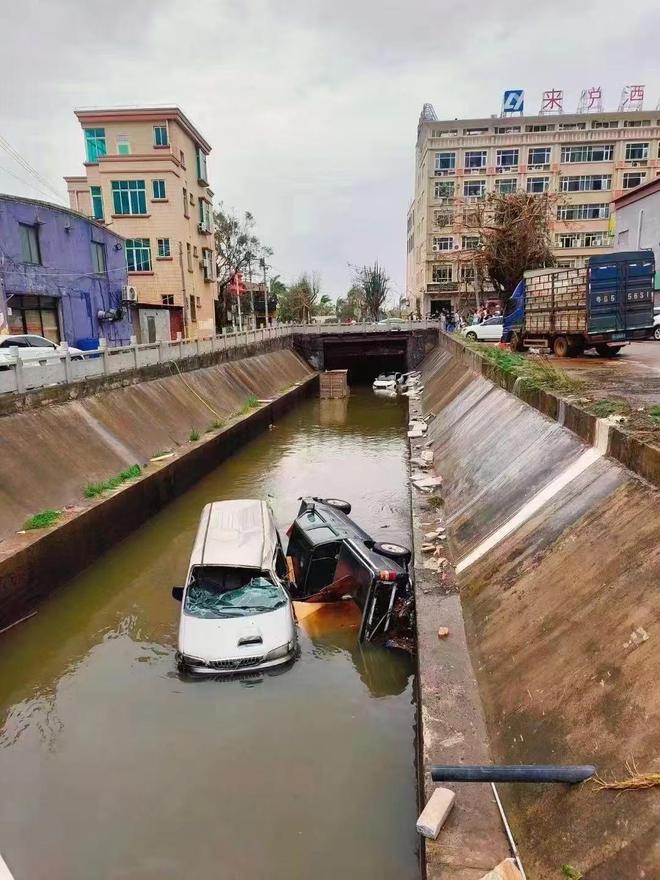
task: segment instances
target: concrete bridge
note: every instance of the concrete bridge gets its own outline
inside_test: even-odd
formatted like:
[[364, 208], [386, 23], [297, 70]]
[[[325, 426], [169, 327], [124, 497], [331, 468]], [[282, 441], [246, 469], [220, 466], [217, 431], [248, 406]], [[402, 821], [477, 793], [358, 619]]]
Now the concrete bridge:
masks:
[[323, 325], [319, 327], [305, 328], [305, 332], [294, 332], [293, 348], [318, 370], [348, 369], [351, 378], [355, 379], [372, 377], [379, 372], [387, 370], [405, 371], [417, 367], [429, 351], [438, 343], [438, 323], [433, 321], [416, 321], [390, 327], [377, 324], [357, 325]]
[[[378, 323], [305, 325], [291, 324], [195, 339], [183, 339], [109, 348], [103, 345], [97, 350], [72, 358], [64, 344], [61, 352], [49, 353], [47, 361], [25, 364], [17, 358], [0, 372], [0, 413], [12, 408], [11, 400], [26, 393], [41, 392], [57, 397], [57, 388], [86, 385], [86, 394], [119, 380], [123, 382], [143, 381], [169, 374], [175, 370], [186, 371], [283, 348], [294, 348], [317, 369], [349, 368], [354, 376], [373, 374], [385, 369], [402, 370], [415, 368], [437, 341], [438, 325], [436, 321], [408, 321], [389, 326]], [[16, 357], [18, 349], [9, 349]]]

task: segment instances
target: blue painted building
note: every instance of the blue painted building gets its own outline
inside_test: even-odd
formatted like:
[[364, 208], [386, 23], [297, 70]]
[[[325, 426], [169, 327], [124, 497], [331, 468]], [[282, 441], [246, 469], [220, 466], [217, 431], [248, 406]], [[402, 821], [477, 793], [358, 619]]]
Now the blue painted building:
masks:
[[133, 332], [130, 311], [123, 302], [127, 280], [127, 269], [123, 238], [105, 227], [69, 209], [37, 200], [0, 194], [0, 321], [2, 333], [31, 333], [44, 336], [56, 342], [65, 341], [74, 346], [89, 348], [102, 336], [110, 346], [128, 343]]

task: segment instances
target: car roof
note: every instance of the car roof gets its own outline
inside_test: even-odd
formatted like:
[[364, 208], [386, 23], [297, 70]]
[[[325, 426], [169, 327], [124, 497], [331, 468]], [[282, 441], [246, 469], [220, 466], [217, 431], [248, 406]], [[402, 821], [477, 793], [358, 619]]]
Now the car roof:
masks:
[[203, 509], [190, 560], [191, 565], [212, 565], [270, 570], [278, 542], [277, 530], [267, 504], [261, 500], [244, 499], [210, 502]]

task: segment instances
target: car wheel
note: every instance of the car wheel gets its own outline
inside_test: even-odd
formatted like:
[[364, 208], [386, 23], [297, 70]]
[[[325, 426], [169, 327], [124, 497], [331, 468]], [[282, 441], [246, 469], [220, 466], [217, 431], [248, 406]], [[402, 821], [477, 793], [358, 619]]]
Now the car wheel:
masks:
[[655, 328], [654, 332], [653, 337], [656, 341], [660, 341], [660, 325]]
[[612, 358], [618, 355], [621, 350], [622, 346], [618, 346], [596, 345], [595, 348], [597, 353], [600, 357], [607, 358]]
[[350, 503], [346, 501], [341, 499], [331, 498], [322, 498], [322, 502], [345, 513], [346, 515], [350, 514], [352, 507]]
[[466, 333], [466, 339], [470, 340], [471, 341], [477, 341], [477, 336], [475, 332], [471, 331], [470, 331]]
[[373, 545], [374, 552], [398, 562], [406, 564], [410, 561], [412, 554], [410, 550], [404, 546], [389, 542], [379, 543], [378, 542]]

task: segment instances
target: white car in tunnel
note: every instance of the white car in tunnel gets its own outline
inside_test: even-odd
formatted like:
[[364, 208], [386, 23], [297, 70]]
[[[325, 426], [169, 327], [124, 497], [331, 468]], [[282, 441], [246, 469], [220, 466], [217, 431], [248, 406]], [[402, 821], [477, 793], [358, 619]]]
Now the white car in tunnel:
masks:
[[180, 670], [194, 673], [219, 675], [263, 670], [284, 664], [294, 657], [297, 649], [297, 636], [292, 604], [287, 588], [287, 564], [271, 513], [266, 503], [258, 500], [230, 500], [208, 503], [203, 510], [192, 552], [185, 586], [172, 589], [173, 597], [182, 601], [178, 640], [177, 663]]

